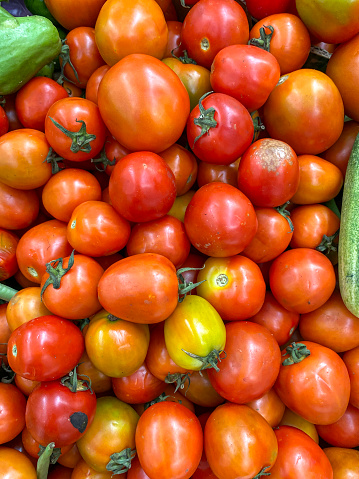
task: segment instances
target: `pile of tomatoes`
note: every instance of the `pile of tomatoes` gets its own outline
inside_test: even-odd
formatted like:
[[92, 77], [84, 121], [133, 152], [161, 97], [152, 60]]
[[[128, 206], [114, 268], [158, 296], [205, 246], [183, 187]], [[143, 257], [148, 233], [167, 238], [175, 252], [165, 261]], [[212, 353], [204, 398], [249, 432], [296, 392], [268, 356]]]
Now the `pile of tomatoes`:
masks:
[[[132, 0], [44, 0], [48, 10], [67, 31], [58, 69], [53, 77], [35, 76], [16, 92], [0, 100], [0, 363], [0, 477], [14, 479], [119, 478], [126, 479], [247, 479], [268, 478], [345, 479], [357, 477], [359, 469], [359, 319], [344, 306], [337, 283], [337, 253], [342, 189], [350, 153], [359, 129], [359, 72], [355, 53], [359, 48], [359, 1], [249, 0]], [[325, 62], [314, 62], [313, 46]]]

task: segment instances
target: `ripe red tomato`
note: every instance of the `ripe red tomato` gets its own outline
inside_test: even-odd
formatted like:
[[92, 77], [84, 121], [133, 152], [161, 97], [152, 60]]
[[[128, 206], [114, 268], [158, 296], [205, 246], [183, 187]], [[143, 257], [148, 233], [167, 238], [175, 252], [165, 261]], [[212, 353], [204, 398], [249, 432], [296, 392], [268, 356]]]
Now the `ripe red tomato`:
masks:
[[250, 407], [264, 417], [270, 426], [274, 428], [278, 426], [282, 419], [286, 408], [284, 404], [279, 397], [273, 387], [269, 391], [259, 398], [253, 400], [245, 404]]
[[322, 158], [332, 163], [339, 168], [344, 176], [345, 175], [350, 154], [356, 137], [359, 132], [359, 123], [352, 121], [345, 121], [342, 133], [337, 141], [327, 150], [321, 154]]
[[[20, 434], [25, 425], [25, 416], [26, 400], [23, 394], [15, 385], [6, 383], [0, 382], [0, 406], [2, 419], [0, 427], [0, 444], [4, 444], [13, 439], [19, 434]], [[1, 470], [3, 474], [3, 469], [1, 469]]]
[[[193, 108], [188, 118], [187, 125], [187, 139], [190, 147], [196, 156], [201, 160], [209, 163], [222, 164], [227, 165], [237, 160], [251, 144], [254, 132], [254, 128], [252, 119], [247, 109], [237, 100], [228, 94], [218, 93], [212, 93], [201, 98], [198, 105]], [[226, 148], [222, 148], [225, 143]]]
[[186, 479], [190, 478], [200, 462], [203, 445], [203, 433], [199, 421], [193, 412], [179, 403], [165, 401], [153, 405], [144, 411], [138, 422], [135, 439], [138, 458], [146, 474], [157, 479], [164, 479], [170, 477], [175, 477], [179, 479]]
[[[38, 317], [23, 324], [13, 331], [8, 342], [7, 355], [10, 367], [18, 374], [28, 379], [39, 381], [48, 381], [57, 379], [63, 376], [73, 369], [77, 364], [84, 350], [85, 345], [83, 336], [79, 328], [73, 323], [60, 317], [52, 315]], [[29, 350], [28, 344], [32, 345]]]
[[339, 419], [339, 420], [331, 424], [323, 425], [316, 425], [317, 431], [320, 437], [329, 444], [338, 447], [355, 448], [359, 446], [359, 434], [358, 430], [359, 426], [359, 409], [350, 404], [349, 404], [344, 414]]
[[209, 378], [216, 391], [228, 401], [240, 404], [244, 404], [262, 396], [271, 389], [277, 378], [280, 366], [281, 353], [278, 344], [271, 333], [263, 326], [247, 321], [233, 321], [226, 324], [226, 335], [225, 354], [221, 354], [221, 361], [218, 365], [219, 371], [208, 369]]
[[359, 374], [358, 376], [359, 368], [359, 346], [346, 352], [343, 356], [343, 360], [345, 363], [349, 373], [351, 386], [350, 397], [350, 403], [355, 407], [359, 408]]
[[110, 66], [106, 64], [101, 66], [94, 71], [91, 75], [86, 84], [85, 94], [85, 98], [97, 104], [98, 104], [98, 91], [99, 85], [103, 77], [107, 72], [110, 68]]
[[247, 0], [246, 3], [247, 8], [251, 16], [258, 20], [273, 14], [285, 12], [289, 7], [292, 0]]
[[158, 154], [160, 155], [171, 169], [175, 177], [176, 187], [176, 193], [178, 197], [186, 193], [194, 184], [196, 180], [198, 167], [197, 159], [190, 151], [179, 144], [176, 143]]
[[16, 257], [16, 250], [19, 239], [16, 235], [4, 229], [0, 228], [0, 281], [4, 281], [12, 276], [17, 272], [18, 268]]
[[70, 0], [63, 0], [59, 2], [56, 0], [45, 0], [45, 4], [50, 12], [61, 25], [67, 30], [71, 30], [77, 27], [84, 26], [94, 27], [96, 20], [101, 9], [106, 0], [80, 0], [75, 4]]
[[188, 93], [180, 79], [168, 66], [153, 56], [141, 54], [131, 54], [116, 63], [104, 76], [100, 84], [98, 94], [98, 103], [101, 115], [108, 129], [120, 144], [132, 151], [151, 151], [157, 153], [167, 149], [179, 139], [185, 127], [190, 110], [190, 102]]
[[2, 106], [0, 104], [0, 136], [8, 132], [9, 128], [9, 121], [6, 113]]
[[37, 317], [51, 315], [50, 311], [45, 306], [41, 300], [41, 288], [37, 286], [29, 286], [31, 287], [26, 287], [18, 291], [7, 304], [6, 311], [6, 317], [9, 328], [13, 331], [22, 324]]
[[252, 240], [257, 230], [258, 224], [253, 205], [247, 197], [239, 190], [231, 185], [218, 182], [214, 182], [205, 185], [195, 192], [186, 210], [184, 221], [187, 234], [193, 246], [201, 252], [209, 256], [220, 257], [232, 256], [240, 253]]
[[145, 222], [160, 218], [168, 213], [174, 202], [176, 195], [176, 187], [174, 174], [165, 161], [158, 154], [147, 151], [128, 154], [124, 157], [116, 164], [110, 177], [109, 186], [109, 192], [111, 203], [117, 212], [126, 219], [133, 222]]
[[314, 424], [331, 424], [337, 421], [344, 413], [348, 407], [350, 391], [350, 381], [348, 372], [344, 362], [336, 352], [322, 345], [309, 341], [302, 341], [298, 343], [293, 343], [286, 348], [284, 357], [275, 386], [275, 390], [286, 406], [301, 417]]

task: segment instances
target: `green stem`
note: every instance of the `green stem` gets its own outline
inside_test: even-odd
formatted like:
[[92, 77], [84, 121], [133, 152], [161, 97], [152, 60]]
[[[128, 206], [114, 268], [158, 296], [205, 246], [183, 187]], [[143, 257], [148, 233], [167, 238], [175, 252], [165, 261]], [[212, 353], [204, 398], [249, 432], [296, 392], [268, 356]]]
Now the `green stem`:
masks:
[[181, 268], [177, 270], [177, 276], [179, 281], [178, 292], [178, 302], [182, 302], [188, 293], [194, 289], [206, 280], [202, 280], [202, 281], [196, 283], [190, 282], [186, 282], [184, 278], [182, 273], [186, 272], [187, 271], [193, 271], [197, 270], [198, 271], [204, 268], [206, 266], [204, 265], [203, 267], [199, 268], [192, 268], [188, 267], [184, 268]]
[[45, 449], [40, 456], [37, 463], [37, 479], [47, 479], [48, 474], [48, 470], [50, 465], [51, 456], [55, 447], [55, 444], [56, 443], [52, 442], [47, 445]]
[[131, 462], [133, 458], [137, 455], [135, 450], [131, 450], [131, 448], [127, 448], [118, 453], [115, 453], [110, 456], [110, 460], [106, 467], [107, 470], [112, 472], [114, 475], [118, 474], [122, 474], [128, 471], [131, 467]]
[[193, 148], [198, 139], [200, 139], [203, 135], [208, 134], [210, 129], [217, 127], [217, 121], [213, 118], [216, 111], [214, 107], [211, 107], [206, 110], [203, 105], [202, 102], [207, 96], [213, 93], [213, 90], [204, 94], [199, 100], [199, 107], [200, 113], [199, 117], [193, 119], [194, 124], [201, 128], [201, 132], [194, 140], [192, 147]]
[[46, 264], [46, 271], [49, 275], [41, 290], [41, 301], [44, 292], [51, 283], [54, 289], [59, 289], [61, 284], [61, 280], [64, 275], [70, 270], [74, 263], [74, 256], [75, 250], [73, 250], [69, 258], [67, 267], [63, 269], [63, 258], [58, 258], [60, 259], [53, 260]]
[[290, 232], [293, 232], [294, 230], [294, 226], [290, 218], [290, 213], [286, 208], [286, 206], [290, 203], [288, 200], [287, 202], [280, 206], [274, 208], [288, 221], [290, 228]]
[[[269, 52], [270, 50], [270, 43], [272, 36], [274, 32], [274, 28], [270, 25], [268, 26], [264, 26], [260, 28], [260, 37], [258, 38], [253, 38], [249, 40], [248, 44], [260, 48]], [[270, 31], [269, 35], [266, 33], [265, 29], [269, 29]]]
[[284, 360], [282, 364], [285, 366], [292, 365], [298, 363], [302, 361], [311, 354], [309, 349], [307, 349], [306, 345], [302, 343], [297, 343], [293, 342], [284, 350], [283, 355], [289, 354], [288, 358]]
[[11, 299], [18, 291], [2, 283], [0, 283], [0, 299], [6, 301], [4, 302], [9, 302]]
[[207, 369], [214, 368], [218, 373], [220, 370], [217, 363], [221, 361], [220, 354], [225, 351], [221, 350], [217, 350], [215, 349], [210, 352], [207, 356], [200, 356], [187, 351], [183, 349], [181, 349], [182, 351], [192, 358], [200, 361], [202, 364], [200, 371]]
[[171, 384], [175, 383], [176, 384], [175, 391], [173, 392], [177, 392], [179, 388], [180, 389], [184, 389], [184, 385], [186, 381], [188, 381], [188, 385], [186, 391], [186, 393], [190, 385], [190, 372], [186, 373], [182, 373], [184, 374], [178, 373], [168, 373], [165, 379], [165, 383], [167, 384]]

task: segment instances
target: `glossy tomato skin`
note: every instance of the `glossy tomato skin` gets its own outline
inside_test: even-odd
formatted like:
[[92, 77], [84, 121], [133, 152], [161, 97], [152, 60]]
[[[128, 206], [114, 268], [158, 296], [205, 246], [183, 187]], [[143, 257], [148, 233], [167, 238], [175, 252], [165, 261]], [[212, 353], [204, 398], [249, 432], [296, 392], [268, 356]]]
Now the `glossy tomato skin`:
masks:
[[2, 420], [0, 428], [0, 445], [10, 441], [20, 434], [25, 425], [25, 416], [26, 400], [24, 394], [13, 384], [0, 383], [0, 405], [2, 417]]
[[255, 206], [266, 207], [277, 207], [290, 200], [298, 188], [299, 182], [299, 165], [296, 153], [286, 142], [266, 138], [257, 140], [246, 151], [240, 160], [238, 171], [238, 187], [251, 201]]
[[16, 250], [19, 239], [16, 235], [4, 229], [0, 228], [0, 280], [4, 281], [12, 276], [17, 272], [18, 268], [16, 257]]
[[229, 45], [236, 44], [247, 44], [249, 33], [249, 27], [246, 15], [242, 7], [237, 3], [231, 0], [205, 0], [193, 6], [187, 14], [184, 20], [181, 34], [184, 47], [187, 51], [190, 58], [192, 58], [199, 64], [209, 69], [216, 54], [223, 48]]
[[214, 182], [205, 185], [196, 191], [186, 210], [184, 221], [187, 234], [193, 246], [205, 255], [217, 257], [225, 257], [239, 254], [252, 240], [257, 230], [258, 224], [253, 205], [247, 197], [239, 190], [231, 185], [218, 182]]
[[[324, 151], [334, 144], [342, 132], [344, 121], [344, 106], [339, 90], [328, 76], [319, 71], [311, 69], [301, 69], [282, 76], [263, 107], [263, 121], [269, 134], [272, 138], [286, 142], [294, 149], [297, 154], [311, 154], [316, 155]], [[315, 129], [310, 126], [316, 124]]]
[[96, 69], [91, 75], [86, 84], [85, 94], [85, 98], [97, 104], [98, 104], [98, 91], [99, 85], [102, 79], [105, 74], [110, 69], [109, 65], [105, 64]]
[[[350, 387], [349, 375], [344, 363], [338, 354], [325, 346], [309, 341], [302, 341], [297, 344], [304, 344], [311, 354], [298, 363], [286, 365], [282, 363], [275, 386], [276, 392], [288, 408], [313, 424], [327, 425], [337, 421], [345, 412], [349, 403]], [[288, 357], [287, 353], [284, 358]]]
[[330, 462], [320, 447], [305, 433], [296, 428], [289, 426], [281, 426], [274, 431], [278, 444], [278, 456], [276, 462], [271, 470], [271, 478], [276, 479], [285, 479], [289, 478], [298, 479], [304, 474], [309, 479], [333, 479], [333, 471]]
[[147, 409], [140, 417], [136, 431], [136, 449], [139, 460], [146, 474], [157, 479], [167, 479], [174, 477], [181, 479], [186, 479], [190, 478], [200, 462], [203, 445], [203, 434], [201, 426], [196, 416], [184, 406], [177, 403], [165, 401], [155, 404]]
[[253, 400], [245, 404], [250, 407], [264, 417], [270, 426], [274, 428], [278, 426], [283, 417], [286, 408], [284, 404], [279, 397], [273, 387], [269, 391], [259, 398]]
[[45, 306], [41, 300], [41, 288], [37, 286], [30, 286], [19, 290], [10, 300], [7, 304], [6, 311], [6, 317], [8, 325], [11, 331], [13, 331], [22, 324], [34, 318], [47, 315], [51, 315], [50, 311]]
[[355, 121], [345, 121], [342, 133], [337, 141], [327, 150], [321, 154], [321, 157], [326, 160], [329, 161], [339, 168], [344, 176], [345, 175], [350, 154], [356, 137], [359, 132], [359, 123]]
[[242, 103], [245, 108], [252, 112], [263, 106], [269, 95], [276, 85], [280, 77], [280, 66], [274, 55], [267, 51], [252, 45], [245, 45], [238, 44], [228, 46], [219, 51], [215, 57], [211, 66], [211, 72], [210, 79], [212, 87], [215, 92], [227, 94], [232, 96]]
[[[189, 116], [187, 123], [187, 139], [190, 147], [196, 156], [201, 160], [209, 163], [222, 164], [227, 165], [237, 160], [251, 144], [254, 132], [254, 128], [252, 119], [247, 109], [238, 101], [229, 95], [222, 93], [213, 93], [200, 100], [200, 104], [194, 107]], [[213, 115], [213, 127], [203, 134], [202, 126], [196, 122], [201, 120], [201, 116], [207, 114], [202, 111], [209, 110], [214, 108], [215, 112]]]
[[344, 361], [348, 370], [350, 379], [351, 386], [350, 397], [350, 403], [355, 407], [359, 408], [359, 383], [358, 379], [359, 363], [359, 346], [344, 353], [343, 357], [343, 361]]
[[319, 436], [316, 429], [316, 426], [312, 423], [303, 418], [289, 409], [289, 408], [285, 407], [285, 410], [282, 418], [279, 424], [281, 426], [290, 426], [295, 427], [299, 429], [307, 434], [319, 445]]
[[[9, 339], [8, 346], [8, 358], [9, 364], [15, 372], [28, 379], [40, 381], [48, 381], [57, 379], [63, 376], [73, 369], [77, 364], [84, 350], [85, 345], [83, 336], [79, 328], [73, 323], [60, 317], [53, 315], [48, 315], [33, 319], [23, 324], [13, 331]], [[29, 351], [28, 344], [32, 345], [31, 351]]]
[[[48, 110], [52, 104], [61, 99], [69, 97], [67, 91], [53, 79], [45, 77], [38, 76], [32, 78], [17, 92], [15, 100], [15, 106], [18, 117], [22, 124], [26, 128], [32, 128], [44, 132], [45, 128], [45, 118]], [[39, 102], [39, 98], [41, 98], [41, 102]]]
[[215, 475], [220, 479], [234, 479], [239, 477], [252, 478], [266, 467], [270, 471], [277, 457], [278, 447], [273, 430], [260, 414], [245, 405], [227, 403], [217, 407], [208, 418], [204, 431], [204, 447], [208, 462]]
[[253, 0], [248, 0], [246, 3], [250, 15], [259, 20], [263, 18], [273, 14], [285, 12], [290, 7], [291, 0], [259, 0], [261, 1]]
[[176, 192], [175, 177], [167, 163], [156, 153], [148, 152], [136, 152], [125, 156], [116, 164], [110, 178], [109, 187], [109, 192], [111, 203], [118, 213], [128, 220], [134, 222], [145, 222], [160, 218], [168, 213], [176, 197]]
[[73, 393], [66, 385], [62, 384], [60, 380], [55, 381], [43, 382], [37, 387], [32, 392], [28, 398], [26, 408], [26, 425], [33, 438], [43, 445], [47, 445], [51, 442], [55, 442], [55, 447], [61, 447], [73, 444], [85, 434], [92, 422], [95, 414], [96, 404], [96, 396], [94, 392], [89, 389], [84, 390], [80, 389]]
[[213, 408], [225, 402], [225, 398], [222, 397], [214, 388], [208, 377], [208, 371], [205, 369], [201, 371], [194, 371], [190, 373], [189, 380], [189, 384], [185, 383], [182, 387], [179, 388], [179, 392], [185, 397], [193, 403], [200, 406], [208, 408]]
[[46, 0], [45, 3], [50, 12], [61, 25], [67, 30], [71, 30], [77, 27], [84, 26], [94, 27], [96, 22], [97, 17], [105, 1], [106, 0], [81, 0], [75, 4], [70, 0], [64, 0], [60, 3], [55, 0]]
[[177, 306], [178, 300], [178, 281], [175, 267], [168, 259], [161, 255], [150, 253], [141, 253], [123, 259], [113, 264], [106, 270], [98, 284], [98, 295], [100, 303], [110, 314], [129, 321], [148, 324], [160, 322], [167, 318]]
[[[263, 326], [247, 321], [233, 321], [226, 324], [226, 336], [225, 355], [222, 355], [221, 361], [218, 365], [220, 371], [208, 370], [209, 378], [217, 392], [229, 401], [239, 404], [243, 404], [260, 397], [272, 388], [277, 378], [280, 366], [280, 349], [272, 334]], [[237, 348], [240, 343], [242, 348]], [[261, 364], [260, 369], [257, 364]]]
[[175, 177], [176, 187], [176, 192], [177, 196], [181, 196], [191, 189], [195, 182], [197, 177], [198, 165], [196, 157], [187, 149], [176, 143], [167, 149], [161, 152], [160, 155], [171, 169]]
[[10, 447], [0, 446], [0, 465], [3, 476], [13, 479], [36, 479], [37, 477], [36, 470], [30, 459], [23, 453], [17, 450]]
[[5, 111], [1, 105], [0, 108], [0, 136], [8, 132], [9, 128], [9, 121]]
[[341, 447], [354, 448], [359, 446], [359, 436], [358, 432], [359, 422], [359, 409], [349, 404], [345, 412], [339, 420], [332, 424], [322, 425], [316, 425], [317, 431], [320, 437], [333, 446]]
[[310, 312], [323, 305], [329, 298], [333, 292], [336, 284], [335, 272], [332, 264], [328, 258], [322, 253], [316, 250], [309, 248], [295, 248], [286, 251], [276, 258], [270, 267], [269, 274], [270, 288], [277, 301], [284, 307], [290, 311], [302, 314]]
[[139, 54], [131, 54], [116, 63], [104, 76], [100, 84], [98, 94], [98, 103], [101, 115], [108, 129], [120, 144], [132, 151], [151, 151], [157, 153], [166, 149], [175, 143], [182, 135], [190, 110], [190, 100], [186, 89], [178, 76], [166, 65], [156, 58], [149, 55]]
[[224, 258], [208, 258], [204, 264], [204, 269], [200, 270], [197, 277], [198, 282], [204, 281], [197, 288], [197, 294], [210, 302], [216, 309], [224, 321], [242, 320], [247, 319], [257, 313], [262, 306], [265, 298], [266, 285], [259, 267], [251, 260], [241, 255]]
[[359, 467], [359, 450], [337, 447], [327, 447], [323, 449], [331, 464], [333, 469], [334, 477], [338, 477], [338, 479], [343, 479], [350, 478], [350, 475], [354, 477]]
[[[85, 351], [80, 359], [80, 361], [77, 370], [78, 375], [83, 379], [88, 379], [88, 377], [91, 382], [91, 389], [97, 394], [101, 394], [109, 392], [111, 389], [111, 378], [100, 371], [93, 365], [85, 349]], [[82, 334], [86, 334], [84, 329]]]
[[152, 0], [136, 0], [130, 4], [124, 0], [110, 0], [104, 5], [97, 19], [95, 28], [97, 45], [103, 58], [105, 59], [106, 63], [112, 66], [127, 55], [140, 53], [150, 55], [159, 59], [163, 59], [168, 38], [168, 28], [162, 10], [156, 1]]
[[0, 182], [0, 227], [10, 230], [15, 230], [29, 227], [37, 217], [39, 212], [39, 198], [36, 190], [21, 190], [12, 187]]
[[200, 161], [198, 164], [197, 183], [198, 187], [201, 187], [208, 183], [215, 182], [221, 182], [229, 184], [235, 187], [238, 187], [238, 183], [237, 179], [238, 175], [238, 169], [240, 158], [234, 162], [228, 165], [221, 165]]

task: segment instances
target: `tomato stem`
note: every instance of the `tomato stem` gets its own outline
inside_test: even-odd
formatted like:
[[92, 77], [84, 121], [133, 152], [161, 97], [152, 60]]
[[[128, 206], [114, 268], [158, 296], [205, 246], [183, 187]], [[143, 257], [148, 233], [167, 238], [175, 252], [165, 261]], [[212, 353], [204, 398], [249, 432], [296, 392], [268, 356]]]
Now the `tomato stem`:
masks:
[[10, 300], [18, 291], [2, 283], [0, 283], [0, 299], [6, 301], [4, 302], [9, 302]]
[[[252, 45], [267, 51], [269, 52], [270, 50], [270, 43], [274, 30], [273, 26], [269, 25], [270, 26], [264, 26], [260, 28], [260, 37], [258, 38], [253, 38], [249, 40], [248, 45]], [[269, 35], [266, 33], [265, 29], [269, 29], [270, 31]]]
[[201, 132], [194, 140], [192, 147], [193, 148], [198, 139], [200, 139], [203, 135], [208, 134], [210, 129], [217, 126], [217, 121], [213, 118], [216, 111], [214, 107], [211, 107], [206, 110], [202, 103], [203, 99], [215, 92], [211, 91], [204, 94], [199, 100], [199, 107], [200, 113], [199, 117], [193, 119], [194, 124], [201, 128]]
[[127, 472], [131, 467], [131, 462], [133, 458], [134, 458], [136, 454], [136, 450], [131, 450], [131, 448], [125, 448], [121, 452], [112, 454], [110, 457], [110, 460], [106, 467], [107, 470], [112, 472], [114, 476], [116, 474], [121, 474]]
[[179, 281], [178, 292], [178, 302], [182, 302], [188, 293], [205, 281], [206, 281], [206, 279], [196, 283], [190, 282], [186, 282], [184, 278], [182, 273], [189, 271], [201, 270], [206, 266], [204, 265], [203, 267], [199, 268], [193, 268], [189, 267], [185, 268], [181, 268], [177, 270], [177, 276]]
[[64, 169], [59, 166], [59, 162], [62, 162], [64, 158], [57, 156], [56, 152], [53, 151], [51, 147], [50, 146], [49, 152], [47, 156], [43, 162], [44, 163], [46, 162], [51, 164], [52, 170], [52, 174], [55, 174]]
[[69, 258], [67, 267], [63, 269], [63, 258], [53, 260], [46, 264], [46, 271], [49, 275], [41, 290], [41, 301], [43, 296], [44, 292], [51, 283], [54, 289], [59, 289], [61, 285], [61, 280], [64, 275], [70, 270], [74, 263], [74, 254], [75, 250], [73, 250]]
[[321, 243], [315, 249], [327, 255], [328, 254], [332, 251], [336, 252], [337, 251], [337, 247], [333, 242], [337, 237], [339, 234], [339, 228], [333, 235], [329, 236], [328, 236], [324, 234], [322, 238]]
[[184, 385], [187, 380], [188, 384], [185, 395], [190, 385], [190, 372], [187, 373], [182, 373], [184, 374], [178, 373], [168, 373], [165, 379], [165, 383], [167, 384], [171, 384], [175, 383], [176, 387], [174, 392], [177, 392], [179, 388], [180, 389], [184, 389]]
[[269, 476], [272, 474], [268, 472], [264, 472], [271, 466], [265, 466], [256, 476], [255, 475], [253, 479], [259, 479], [261, 477], [265, 476]]
[[70, 149], [72, 153], [78, 153], [79, 151], [88, 153], [91, 151], [91, 147], [90, 142], [96, 139], [96, 135], [87, 133], [86, 128], [86, 123], [82, 120], [75, 119], [76, 123], [81, 123], [80, 129], [76, 132], [71, 131], [67, 129], [55, 120], [53, 118], [49, 117], [53, 124], [63, 133], [72, 140], [72, 143]]
[[289, 354], [289, 357], [284, 360], [282, 364], [285, 366], [290, 365], [301, 362], [303, 360], [311, 354], [309, 349], [307, 349], [306, 345], [302, 343], [297, 343], [293, 342], [284, 350], [283, 355]]
[[48, 471], [50, 464], [52, 455], [55, 447], [55, 444], [56, 443], [52, 442], [47, 445], [43, 451], [42, 453], [40, 450], [40, 456], [37, 463], [37, 479], [46, 479], [48, 475]]
[[206, 369], [214, 368], [218, 373], [220, 370], [217, 363], [221, 361], [220, 354], [225, 351], [221, 350], [217, 350], [215, 349], [210, 352], [207, 356], [200, 356], [187, 351], [183, 349], [180, 349], [189, 356], [194, 359], [196, 359], [202, 362], [202, 366], [199, 371]]
[[62, 46], [61, 51], [59, 55], [59, 57], [62, 61], [61, 66], [61, 72], [59, 77], [56, 82], [62, 85], [64, 81], [65, 80], [72, 82], [65, 76], [64, 71], [66, 64], [69, 64], [73, 71], [76, 79], [80, 84], [80, 81], [77, 72], [70, 58], [70, 47], [65, 43], [66, 39], [65, 39], [63, 40], [62, 41]]
[[286, 208], [287, 204], [288, 206], [290, 202], [288, 200], [287, 202], [280, 206], [274, 208], [279, 213], [287, 220], [290, 227], [290, 232], [293, 232], [294, 230], [294, 226], [290, 218], [290, 213]]

